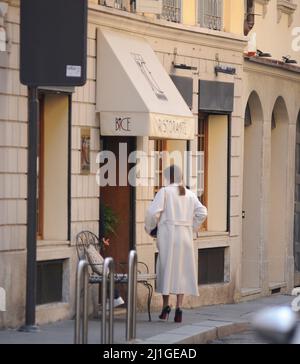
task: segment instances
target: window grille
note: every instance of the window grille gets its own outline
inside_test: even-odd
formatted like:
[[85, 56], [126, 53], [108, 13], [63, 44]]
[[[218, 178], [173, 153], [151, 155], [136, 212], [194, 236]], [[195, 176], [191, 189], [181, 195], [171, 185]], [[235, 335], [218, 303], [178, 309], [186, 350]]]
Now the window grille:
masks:
[[199, 23], [201, 27], [217, 30], [222, 30], [223, 18], [223, 0], [198, 0], [198, 23]]
[[63, 301], [63, 266], [64, 260], [54, 260], [52, 261], [42, 261], [37, 263], [37, 298], [36, 300], [38, 305], [50, 303], [61, 302]]
[[181, 22], [181, 18], [182, 8], [181, 0], [163, 0], [163, 8], [161, 18], [169, 21], [178, 23]]
[[198, 250], [198, 284], [201, 285], [221, 283], [225, 283], [225, 248], [212, 248], [208, 249], [202, 249]]

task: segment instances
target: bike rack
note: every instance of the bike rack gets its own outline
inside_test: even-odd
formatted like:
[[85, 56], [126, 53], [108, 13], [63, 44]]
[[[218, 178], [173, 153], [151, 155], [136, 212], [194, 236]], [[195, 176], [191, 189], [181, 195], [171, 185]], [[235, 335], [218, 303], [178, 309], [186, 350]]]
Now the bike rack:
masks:
[[[76, 278], [75, 326], [74, 339], [75, 344], [88, 344], [88, 268], [89, 264], [87, 260], [81, 259], [78, 264]], [[101, 344], [113, 344], [114, 336], [114, 309], [113, 305], [114, 297], [114, 259], [110, 257], [104, 260], [103, 269], [102, 292], [102, 314], [101, 337]], [[133, 249], [129, 254], [128, 287], [126, 326], [126, 339], [128, 342], [136, 339], [136, 314], [137, 292], [137, 252]], [[107, 309], [106, 307], [108, 282], [109, 284], [109, 319], [108, 336], [107, 333], [106, 327], [107, 321]], [[81, 285], [83, 279], [83, 316], [82, 331], [81, 328]]]
[[129, 254], [128, 289], [127, 311], [126, 324], [126, 340], [129, 341], [136, 339], [136, 312], [137, 290], [137, 252], [133, 249]]
[[[114, 311], [113, 300], [114, 302], [114, 262], [113, 258], [109, 257], [104, 260], [103, 270], [102, 293], [102, 316], [101, 339], [101, 344], [113, 344], [114, 335], [113, 331]], [[109, 280], [109, 321], [108, 339], [107, 341], [106, 327], [106, 323], [107, 319], [106, 310], [107, 294], [108, 278]]]
[[[88, 283], [88, 263], [86, 259], [81, 259], [78, 264], [76, 278], [76, 292], [75, 313], [76, 311], [75, 318], [75, 322], [74, 343], [77, 344], [87, 344], [88, 342]], [[82, 275], [83, 277], [83, 318], [82, 333], [82, 337], [80, 337], [81, 315], [81, 289]]]

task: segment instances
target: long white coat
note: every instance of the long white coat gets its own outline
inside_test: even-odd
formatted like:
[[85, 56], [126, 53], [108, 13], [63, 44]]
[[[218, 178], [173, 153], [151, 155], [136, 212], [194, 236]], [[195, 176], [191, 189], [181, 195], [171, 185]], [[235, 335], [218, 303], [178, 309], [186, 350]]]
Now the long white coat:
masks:
[[159, 191], [147, 211], [145, 221], [145, 228], [148, 234], [158, 225], [157, 241], [157, 245], [159, 253], [157, 263], [157, 291], [163, 295], [176, 294], [186, 294], [198, 296], [197, 276], [193, 243], [193, 231], [196, 232], [207, 217], [207, 211], [206, 207], [202, 205], [194, 193], [186, 189], [186, 196], [179, 196], [178, 184], [172, 184]]

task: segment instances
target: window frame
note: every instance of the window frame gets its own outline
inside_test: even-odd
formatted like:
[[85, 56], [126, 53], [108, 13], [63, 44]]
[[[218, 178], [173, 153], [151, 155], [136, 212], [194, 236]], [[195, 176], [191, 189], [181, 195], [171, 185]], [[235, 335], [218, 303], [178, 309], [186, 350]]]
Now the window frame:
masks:
[[38, 142], [38, 158], [37, 162], [38, 166], [37, 183], [38, 188], [37, 195], [37, 239], [42, 241], [44, 233], [44, 161], [45, 163], [44, 156], [44, 147], [45, 143], [44, 132], [44, 109], [45, 95], [40, 93], [39, 98], [39, 111], [40, 109], [39, 115], [40, 115], [39, 119]]
[[[199, 179], [198, 181], [199, 176], [198, 171], [198, 164], [197, 167], [197, 196], [198, 198], [204, 206], [207, 206], [208, 200], [208, 139], [209, 137], [208, 132], [208, 128], [209, 114], [201, 112], [199, 112], [198, 115], [198, 130], [196, 135], [197, 141], [197, 153], [204, 152], [204, 180], [203, 193], [200, 197], [198, 194], [199, 188], [198, 190]], [[207, 220], [204, 220], [206, 221], [202, 224], [201, 231], [207, 231]], [[203, 122], [203, 134], [200, 134], [200, 122]], [[201, 146], [200, 139], [204, 139], [203, 144], [202, 142], [203, 148], [203, 150], [200, 150], [200, 144]]]
[[[204, 248], [198, 249], [198, 286], [203, 286], [219, 284], [225, 284], [226, 282], [225, 264], [226, 254], [226, 247], [216, 247], [214, 248]], [[204, 273], [204, 277], [202, 277], [201, 273]], [[221, 279], [214, 278], [216, 276]]]
[[[38, 261], [37, 264], [37, 280], [37, 305], [44, 305], [49, 304], [64, 303], [64, 291], [63, 293], [64, 285], [64, 271], [65, 259], [57, 259], [53, 260]], [[49, 276], [45, 282], [45, 278], [51, 273], [53, 274], [53, 268], [56, 264], [58, 270], [55, 273], [60, 276], [58, 281], [51, 281], [57, 284], [56, 292], [52, 292], [48, 293], [49, 291], [45, 290], [45, 283], [50, 283]], [[54, 296], [60, 296], [56, 299], [50, 299], [51, 295]], [[52, 267], [52, 272], [50, 271]]]
[[[223, 0], [197, 0], [196, 5], [196, 10], [197, 24], [201, 27], [218, 31], [222, 31], [223, 30], [224, 22], [224, 12], [223, 10], [224, 4]], [[214, 18], [220, 19], [220, 24], [217, 28], [211, 27], [205, 23], [205, 16], [204, 11], [207, 4], [204, 2], [210, 2], [210, 7], [212, 2], [213, 3], [218, 3], [219, 1], [220, 5], [214, 8], [217, 9], [221, 9], [220, 14], [220, 16], [217, 12], [217, 14], [209, 15]]]
[[68, 140], [66, 141], [67, 145], [67, 218], [67, 241], [70, 241], [71, 237], [71, 197], [72, 163], [72, 95], [72, 91], [63, 91], [49, 90], [46, 88], [41, 88], [38, 95], [39, 103], [39, 109], [38, 140], [39, 146], [38, 144], [40, 159], [37, 161], [39, 174], [37, 177], [37, 219], [37, 228], [36, 235], [38, 241], [44, 241], [45, 220], [44, 215], [45, 186], [45, 141], [45, 104], [47, 95], [60, 94], [68, 98], [68, 111], [67, 134]]
[[[204, 148], [204, 165], [205, 163], [204, 172], [204, 192], [202, 197], [198, 196], [198, 170], [196, 175], [197, 181], [197, 196], [203, 205], [208, 206], [208, 191], [209, 193], [208, 179], [209, 151], [209, 116], [215, 114], [199, 111], [198, 116], [198, 130], [196, 135], [197, 141], [197, 153], [199, 153], [199, 136], [202, 136], [199, 133], [199, 125], [201, 118], [204, 122], [204, 131], [205, 135]], [[227, 197], [226, 231], [223, 233], [230, 233], [231, 225], [230, 220], [231, 198], [231, 138], [232, 130], [231, 126], [232, 120], [231, 114], [224, 114], [227, 118]], [[208, 219], [206, 219], [199, 233], [204, 232], [209, 232], [208, 227]]]
[[[157, 166], [156, 156], [155, 159], [154, 176], [155, 180], [154, 189], [154, 196], [163, 186], [163, 168], [164, 170], [163, 161], [163, 157], [162, 153], [167, 151], [167, 140], [160, 139], [156, 139], [155, 141], [154, 139], [154, 148], [155, 154], [159, 154], [159, 166]], [[158, 174], [159, 181], [158, 185], [156, 185], [157, 177]]]
[[[176, 23], [182, 23], [183, 9], [182, 5], [182, 0], [162, 0], [162, 13], [160, 17], [160, 19], [161, 19]], [[177, 6], [171, 6], [176, 9], [174, 10], [178, 9], [178, 17], [177, 19], [175, 14], [175, 18], [171, 19], [173, 18], [168, 19], [168, 18], [164, 13], [164, 8], [167, 7], [166, 2], [176, 2], [177, 4]]]

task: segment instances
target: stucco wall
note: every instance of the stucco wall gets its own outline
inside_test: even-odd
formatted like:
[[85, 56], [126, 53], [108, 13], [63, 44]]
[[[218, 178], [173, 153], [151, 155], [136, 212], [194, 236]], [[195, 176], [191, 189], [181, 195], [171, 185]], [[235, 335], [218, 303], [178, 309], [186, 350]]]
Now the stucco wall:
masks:
[[[255, 14], [259, 14], [255, 18], [255, 25], [252, 31], [257, 33], [257, 48], [265, 52], [271, 53], [273, 58], [281, 60], [283, 55], [284, 56], [290, 55], [292, 59], [296, 59], [300, 64], [300, 38], [299, 40], [300, 31], [297, 32], [298, 41], [296, 41], [296, 34], [292, 35], [296, 27], [300, 27], [300, 0], [292, 0], [291, 3], [296, 4], [297, 8], [290, 19], [287, 13], [283, 13], [279, 21], [279, 10], [277, 6], [277, 1], [273, 0], [267, 2], [267, 5], [262, 5], [260, 1], [255, 1]], [[292, 46], [294, 40], [298, 45], [298, 50], [294, 50]]]
[[[300, 109], [300, 97], [299, 74], [261, 65], [254, 65], [246, 60], [245, 67], [244, 87], [243, 98], [245, 107], [251, 93], [255, 91], [257, 99], [257, 103], [250, 103], [256, 123], [248, 128], [252, 128], [256, 124], [261, 130], [261, 153], [257, 154], [258, 162], [262, 167], [260, 175], [252, 174], [250, 169], [244, 164], [244, 178], [249, 179], [246, 185], [252, 184], [258, 212], [260, 216], [258, 223], [262, 226], [258, 244], [259, 255], [254, 258], [259, 261], [260, 273], [258, 278], [253, 277], [253, 270], [247, 269], [243, 273], [248, 275], [248, 282], [254, 279], [258, 279], [262, 294], [269, 294], [271, 289], [278, 286], [285, 290], [290, 291], [294, 284], [293, 239], [294, 217], [295, 154], [295, 135], [297, 116]], [[259, 141], [254, 137], [251, 143], [245, 143], [246, 155], [250, 156], [252, 148], [255, 154]], [[253, 236], [243, 242], [243, 251], [249, 251]], [[277, 128], [271, 132], [271, 120], [273, 110], [277, 124]], [[261, 116], [257, 119], [257, 111]]]

